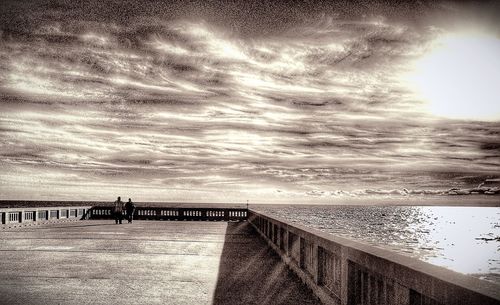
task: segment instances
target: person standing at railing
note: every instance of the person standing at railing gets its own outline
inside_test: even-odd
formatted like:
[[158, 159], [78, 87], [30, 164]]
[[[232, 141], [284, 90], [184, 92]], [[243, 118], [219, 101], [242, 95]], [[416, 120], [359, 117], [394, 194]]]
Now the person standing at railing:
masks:
[[124, 205], [122, 201], [121, 202], [121, 197], [118, 197], [116, 201], [114, 202], [113, 213], [116, 225], [117, 223], [122, 224], [123, 217], [123, 213]]
[[127, 203], [125, 205], [126, 213], [126, 217], [128, 221], [128, 223], [132, 223], [133, 219], [133, 215], [136, 207], [135, 205], [131, 200], [131, 198], [129, 198]]

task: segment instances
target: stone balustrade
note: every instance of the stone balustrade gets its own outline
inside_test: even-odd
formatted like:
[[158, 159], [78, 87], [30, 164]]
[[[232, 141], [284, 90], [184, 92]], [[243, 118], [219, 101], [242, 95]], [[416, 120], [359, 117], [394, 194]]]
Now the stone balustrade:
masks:
[[[243, 221], [247, 219], [247, 208], [182, 208], [160, 207], [136, 207], [134, 214], [134, 219], [143, 220], [172, 220], [187, 221], [191, 220], [196, 221]], [[109, 219], [113, 218], [112, 211], [113, 207], [93, 207], [89, 212], [90, 219]]]
[[36, 224], [64, 220], [75, 220], [84, 219], [87, 215], [88, 211], [93, 207], [89, 206], [70, 206], [68, 207], [46, 207], [6, 208], [0, 209], [0, 223], [3, 227], [8, 226]]

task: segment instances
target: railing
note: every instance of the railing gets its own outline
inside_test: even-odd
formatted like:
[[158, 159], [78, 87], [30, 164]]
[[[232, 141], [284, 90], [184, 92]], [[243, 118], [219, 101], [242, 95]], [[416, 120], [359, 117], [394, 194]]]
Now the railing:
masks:
[[[179, 208], [157, 207], [136, 207], [134, 214], [134, 219], [143, 220], [153, 220], [190, 221], [242, 221], [246, 220], [248, 214], [247, 209], [239, 208]], [[112, 207], [93, 207], [89, 212], [89, 217], [92, 219], [109, 219], [113, 218]]]
[[308, 285], [324, 304], [361, 305], [472, 305], [481, 305], [500, 304], [500, 285], [481, 280], [388, 251], [335, 236], [299, 225], [255, 211], [249, 210], [248, 220], [293, 271]]
[[[100, 207], [82, 206], [80, 207], [51, 207], [29, 208], [14, 208], [0, 209], [0, 224], [5, 225], [38, 223], [66, 219], [70, 220], [79, 219], [109, 219], [113, 218], [112, 207]], [[157, 207], [137, 207], [134, 214], [134, 219], [145, 220], [170, 220], [187, 221], [191, 220], [196, 221], [243, 221], [247, 219], [247, 209], [239, 208], [179, 208]]]
[[26, 224], [55, 221], [63, 219], [71, 220], [84, 219], [91, 208], [91, 206], [74, 206], [70, 207], [48, 207], [26, 208], [12, 208], [0, 209], [0, 225]]

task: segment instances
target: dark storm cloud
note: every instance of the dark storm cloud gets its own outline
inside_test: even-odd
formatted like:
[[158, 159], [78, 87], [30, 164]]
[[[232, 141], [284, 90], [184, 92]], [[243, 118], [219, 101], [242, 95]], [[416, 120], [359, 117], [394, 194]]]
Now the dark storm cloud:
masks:
[[[31, 35], [33, 29], [44, 25], [44, 21], [50, 20], [64, 22], [84, 20], [89, 22], [98, 24], [104, 22], [127, 26], [139, 19], [144, 20], [153, 29], [157, 20], [176, 20], [180, 19], [203, 20], [221, 27], [227, 28], [235, 32], [247, 35], [259, 35], [285, 31], [302, 21], [316, 18], [321, 15], [335, 16], [337, 18], [350, 20], [358, 18], [384, 15], [396, 19], [403, 19], [407, 22], [427, 13], [430, 9], [442, 7], [433, 1], [405, 2], [396, 3], [381, 1], [350, 1], [349, 4], [335, 1], [273, 1], [257, 0], [235, 1], [117, 1], [69, 1], [65, 0], [51, 1], [36, 0], [27, 2], [6, 0], [2, 2], [2, 8], [0, 16], [4, 30], [15, 35]], [[132, 34], [131, 39], [137, 36]]]

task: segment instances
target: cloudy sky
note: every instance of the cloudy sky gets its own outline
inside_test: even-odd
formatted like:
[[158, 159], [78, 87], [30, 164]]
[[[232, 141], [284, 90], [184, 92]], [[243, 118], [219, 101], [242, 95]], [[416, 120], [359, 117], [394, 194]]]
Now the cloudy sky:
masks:
[[119, 195], [141, 201], [264, 202], [316, 202], [350, 197], [440, 194], [452, 188], [466, 189], [500, 179], [500, 6], [493, 2], [469, 3], [422, 1], [414, 3], [299, 1], [287, 3], [259, 0], [162, 2], [148, 1], [59, 1], [1, 1], [0, 15], [0, 199], [112, 200]]

